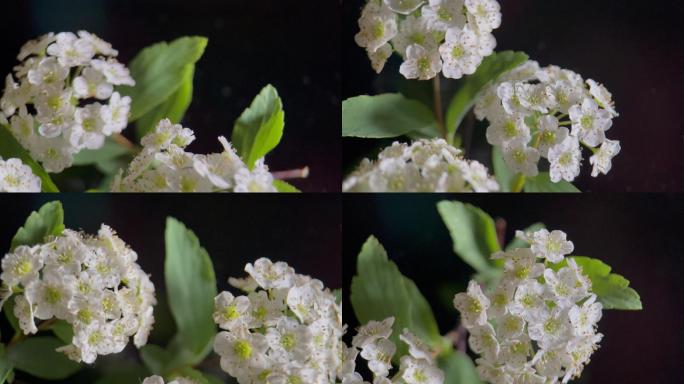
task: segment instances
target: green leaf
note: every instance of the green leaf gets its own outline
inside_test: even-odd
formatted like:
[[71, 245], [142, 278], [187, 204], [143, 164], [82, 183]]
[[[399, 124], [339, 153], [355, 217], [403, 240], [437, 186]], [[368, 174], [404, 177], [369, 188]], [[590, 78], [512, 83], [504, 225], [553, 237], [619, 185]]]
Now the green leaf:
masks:
[[527, 177], [524, 186], [524, 191], [529, 193], [542, 192], [558, 192], [577, 193], [582, 192], [570, 183], [564, 180], [562, 180], [557, 183], [551, 182], [548, 172], [541, 172], [536, 177]]
[[283, 135], [284, 123], [284, 114], [282, 102], [275, 88], [269, 84], [263, 88], [250, 105], [235, 122], [232, 134], [232, 143], [235, 147], [237, 152], [249, 168], [251, 169], [256, 161], [264, 156], [278, 145]]
[[193, 80], [195, 68], [195, 64], [188, 64], [183, 68], [182, 81], [177, 90], [165, 101], [141, 117], [136, 123], [136, 133], [139, 139], [155, 129], [161, 119], [167, 118], [174, 124], [180, 123], [192, 100], [193, 92]]
[[515, 178], [515, 174], [510, 171], [503, 158], [500, 148], [496, 146], [492, 146], [492, 160], [495, 178], [500, 187], [500, 192], [511, 192], [511, 188]]
[[37, 162], [33, 160], [29, 154], [14, 137], [7, 127], [0, 125], [0, 155], [3, 159], [18, 158], [26, 165], [30, 167], [35, 175], [39, 177], [41, 181], [41, 188], [42, 192], [60, 192], [45, 170]]
[[65, 344], [55, 337], [35, 337], [33, 336], [18, 343], [7, 351], [7, 356], [16, 369], [26, 372], [39, 378], [51, 380], [63, 379], [68, 377], [76, 372], [81, 368], [80, 365], [69, 359], [64, 354], [54, 351]]
[[[633, 289], [629, 287], [629, 281], [621, 275], [610, 273], [612, 268], [600, 260], [582, 256], [572, 256], [572, 257], [592, 282], [592, 291], [596, 294], [598, 299], [603, 305], [603, 309], [634, 310], [642, 310], [642, 305], [639, 294]], [[568, 264], [567, 263], [567, 258], [561, 262], [552, 266], [555, 271]]]
[[8, 379], [13, 372], [13, 368], [12, 364], [9, 359], [6, 355], [4, 345], [0, 343], [0, 384], [4, 384]]
[[6, 300], [3, 306], [3, 311], [8, 321], [13, 329], [15, 334], [21, 332], [19, 325], [18, 320], [14, 314], [14, 308], [15, 298], [11, 297]]
[[278, 192], [285, 193], [297, 193], [301, 192], [300, 190], [288, 183], [282, 180], [276, 179], [272, 182], [276, 188]]
[[101, 376], [94, 384], [140, 384], [147, 377], [151, 375], [145, 368], [138, 364], [133, 364], [123, 363], [120, 361], [116, 361], [114, 369], [107, 367], [102, 370]]
[[[509, 251], [513, 249], [520, 248], [529, 248], [530, 244], [522, 240], [517, 237], [514, 238], [505, 248], [506, 251]], [[531, 225], [523, 230], [524, 233], [531, 232], [535, 232], [545, 228], [545, 224], [539, 222]]]
[[77, 166], [84, 165], [88, 165], [111, 161], [129, 152], [128, 149], [109, 138], [105, 142], [103, 147], [97, 150], [81, 150], [74, 158], [73, 165]]
[[64, 216], [62, 205], [58, 200], [44, 204], [37, 212], [32, 212], [27, 219], [23, 227], [19, 229], [12, 240], [10, 250], [14, 250], [18, 246], [23, 245], [27, 245], [31, 246], [43, 242], [49, 236], [56, 236], [62, 233], [64, 226], [63, 220]]
[[352, 280], [350, 300], [357, 318], [362, 324], [371, 320], [380, 321], [391, 316], [395, 317], [393, 332], [391, 339], [397, 346], [397, 353], [394, 357], [398, 359], [407, 353], [407, 347], [405, 343], [399, 341], [399, 336], [404, 328], [408, 329], [434, 348], [439, 348], [443, 342], [430, 306], [413, 281], [402, 275], [395, 263], [389, 260], [385, 250], [375, 237], [371, 236], [364, 244], [358, 256], [357, 265], [357, 274]]
[[453, 243], [454, 252], [478, 272], [483, 273], [493, 267], [490, 258], [491, 254], [500, 250], [494, 221], [487, 213], [476, 207], [456, 201], [442, 201], [437, 204], [438, 210], [450, 233]]
[[67, 344], [71, 344], [73, 339], [74, 333], [72, 325], [63, 320], [57, 320], [49, 327], [53, 332], [63, 343]]
[[203, 373], [199, 371], [189, 367], [184, 367], [178, 370], [168, 377], [168, 380], [172, 380], [178, 378], [187, 378], [192, 380], [196, 384], [210, 384], [209, 380], [205, 377]]
[[449, 142], [452, 142], [455, 132], [465, 116], [475, 103], [480, 94], [488, 85], [493, 83], [503, 74], [515, 68], [528, 60], [528, 56], [521, 52], [505, 51], [503, 52], [497, 52], [485, 58], [480, 65], [475, 73], [465, 77], [460, 80], [456, 89], [458, 89], [451, 100], [447, 109], [446, 118], [446, 125], [448, 134]]
[[479, 378], [473, 362], [470, 357], [463, 353], [458, 351], [454, 351], [444, 356], [438, 357], [438, 366], [444, 371], [445, 377], [445, 383], [472, 384], [484, 384]]
[[122, 87], [117, 91], [132, 98], [129, 121], [133, 122], [168, 100], [182, 85], [187, 74], [187, 66], [196, 63], [202, 56], [209, 40], [205, 37], [193, 36], [179, 38], [169, 43], [165, 42], [157, 43], [142, 50], [131, 62], [129, 66], [130, 72], [137, 84], [133, 87]]
[[202, 248], [195, 234], [176, 219], [168, 218], [166, 224], [165, 241], [166, 247], [165, 276], [169, 305], [177, 327], [177, 334], [174, 344], [177, 350], [173, 353], [176, 363], [183, 363], [193, 365], [201, 361], [211, 350], [213, 338], [216, 332], [216, 326], [212, 319], [214, 306], [213, 302], [216, 295], [216, 278], [211, 260], [206, 250]]
[[342, 110], [342, 137], [378, 138], [391, 138], [406, 135], [415, 135], [429, 137], [439, 137], [437, 123], [430, 109], [419, 101], [409, 99], [398, 93], [371, 96], [365, 95], [353, 97], [343, 101]]
[[161, 347], [153, 344], [149, 344], [140, 349], [140, 355], [143, 362], [148, 369], [154, 374], [158, 375], [164, 373], [166, 368], [172, 360], [172, 357], [168, 351]]

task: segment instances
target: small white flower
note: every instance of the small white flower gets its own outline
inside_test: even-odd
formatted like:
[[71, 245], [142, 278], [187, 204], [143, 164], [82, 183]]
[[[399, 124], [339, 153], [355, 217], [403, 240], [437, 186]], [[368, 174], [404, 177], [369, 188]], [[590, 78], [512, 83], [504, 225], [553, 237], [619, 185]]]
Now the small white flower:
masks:
[[77, 76], [73, 81], [74, 95], [80, 98], [85, 98], [94, 97], [102, 100], [107, 99], [112, 95], [113, 89], [113, 85], [107, 82], [105, 76], [99, 71], [92, 68], [85, 68], [80, 76]]
[[558, 263], [562, 261], [565, 255], [572, 253], [574, 249], [574, 244], [570, 241], [566, 240], [566, 235], [563, 231], [555, 230], [550, 232], [545, 229], [540, 229], [532, 234], [531, 250], [535, 253], [536, 257], [546, 259], [552, 263]]
[[612, 94], [602, 85], [591, 79], [588, 79], [586, 82], [590, 87], [589, 91], [601, 108], [605, 109], [613, 116], [618, 116], [618, 114], [614, 108], [614, 103], [612, 99]]
[[30, 167], [23, 164], [21, 160], [16, 158], [12, 158], [4, 161], [0, 158], [0, 192], [41, 192], [41, 179], [35, 175]]
[[548, 152], [548, 157], [550, 164], [550, 178], [552, 182], [558, 182], [562, 179], [571, 182], [579, 175], [581, 159], [580, 145], [576, 137], [568, 136], [562, 142], [551, 147]]
[[478, 32], [487, 33], [500, 27], [501, 23], [501, 15], [499, 3], [495, 0], [465, 0], [465, 5], [469, 15], [474, 19]]
[[224, 291], [217, 296], [214, 301], [215, 310], [213, 316], [214, 320], [222, 329], [233, 330], [240, 328], [249, 322], [250, 300], [244, 296], [240, 296], [236, 298], [229, 292]]
[[390, 44], [385, 44], [380, 47], [374, 52], [368, 54], [371, 61], [371, 65], [376, 73], [380, 73], [384, 67], [385, 63], [392, 53], [392, 48]]
[[574, 331], [576, 335], [583, 336], [589, 336], [594, 334], [595, 332], [596, 325], [602, 316], [602, 305], [600, 302], [596, 302], [596, 295], [592, 295], [580, 306], [574, 305], [570, 310], [568, 315]]
[[369, 368], [375, 376], [386, 377], [392, 367], [391, 360], [396, 350], [396, 347], [393, 342], [385, 338], [381, 338], [369, 343], [363, 345], [360, 353], [361, 357], [368, 361]]
[[486, 134], [487, 141], [492, 145], [501, 146], [507, 145], [512, 142], [528, 143], [531, 137], [529, 126], [525, 123], [523, 115], [506, 115], [491, 121], [487, 129]]
[[49, 55], [57, 57], [61, 65], [67, 67], [73, 67], [85, 65], [92, 59], [95, 54], [95, 50], [91, 42], [86, 39], [80, 39], [74, 34], [70, 32], [61, 32], [56, 35], [56, 41], [47, 47], [47, 52]]
[[572, 122], [572, 135], [576, 136], [583, 142], [590, 146], [595, 147], [601, 144], [605, 139], [605, 132], [612, 126], [611, 114], [607, 111], [599, 108], [595, 101], [589, 98], [585, 98], [580, 106], [576, 105], [569, 109], [569, 115]]
[[490, 361], [496, 361], [500, 350], [500, 346], [494, 329], [488, 322], [483, 325], [477, 326], [470, 328], [470, 336], [468, 340], [470, 348], [476, 353], [480, 354]]
[[402, 357], [403, 373], [401, 377], [407, 384], [442, 384], [444, 381], [444, 373], [432, 363], [422, 359], [412, 359], [406, 356]]
[[563, 127], [559, 127], [558, 120], [556, 117], [549, 115], [545, 115], [539, 118], [537, 135], [539, 135], [539, 146], [538, 148], [542, 157], [548, 158], [549, 154], [549, 149], [563, 142], [569, 133], [567, 128]]
[[610, 170], [612, 166], [612, 158], [619, 154], [621, 149], [619, 141], [606, 139], [601, 145], [601, 147], [590, 158], [590, 162], [593, 166], [591, 176], [596, 177], [600, 173], [607, 174]]
[[473, 74], [477, 69], [483, 58], [478, 52], [479, 38], [475, 33], [467, 27], [462, 29], [454, 28], [448, 29], [446, 33], [446, 41], [439, 49], [443, 61], [442, 70], [445, 77], [449, 78], [458, 79], [466, 75]]
[[539, 151], [535, 148], [529, 147], [523, 142], [515, 140], [505, 145], [503, 149], [503, 156], [506, 163], [513, 172], [522, 174], [529, 177], [533, 177], [538, 174], [538, 170], [537, 166], [540, 155]]
[[425, 47], [429, 50], [434, 50], [437, 45], [437, 41], [435, 40], [434, 33], [430, 28], [427, 21], [424, 17], [418, 17], [413, 15], [409, 15], [399, 23], [399, 32], [392, 40], [392, 44], [396, 50], [400, 55], [405, 56], [407, 47], [413, 44], [416, 44]]
[[136, 84], [134, 79], [130, 75], [129, 70], [122, 64], [112, 59], [106, 60], [96, 59], [91, 62], [92, 67], [104, 74], [108, 82], [114, 85], [124, 85], [133, 86]]
[[429, 0], [429, 5], [425, 5], [421, 10], [422, 15], [428, 22], [431, 28], [438, 31], [445, 32], [450, 28], [454, 27], [459, 28], [463, 28], [466, 22], [466, 18], [464, 12], [464, 0]]
[[484, 325], [487, 321], [487, 310], [490, 305], [490, 301], [483, 293], [478, 283], [474, 281], [469, 282], [467, 293], [460, 293], [455, 296], [453, 301], [456, 308], [461, 313], [462, 321], [466, 326]]
[[397, 25], [396, 16], [388, 6], [384, 2], [370, 1], [365, 6], [358, 22], [360, 30], [355, 36], [355, 40], [358, 45], [367, 49], [367, 51], [372, 53], [389, 41], [397, 34]]
[[356, 334], [353, 339], [352, 343], [355, 347], [360, 348], [381, 338], [389, 338], [392, 332], [392, 327], [394, 323], [394, 317], [390, 317], [380, 321], [374, 321], [372, 320], [358, 329]]
[[412, 44], [407, 47], [406, 52], [406, 58], [400, 67], [400, 73], [409, 79], [427, 80], [436, 76], [442, 68], [442, 64], [439, 51], [435, 49], [429, 50], [420, 45]]

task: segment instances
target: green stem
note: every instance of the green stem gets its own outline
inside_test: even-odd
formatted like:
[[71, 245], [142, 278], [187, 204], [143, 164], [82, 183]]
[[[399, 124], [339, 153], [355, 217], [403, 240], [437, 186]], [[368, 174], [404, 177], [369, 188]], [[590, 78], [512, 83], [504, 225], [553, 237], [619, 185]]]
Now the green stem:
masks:
[[442, 107], [441, 92], [440, 76], [438, 73], [433, 79], [433, 94], [434, 112], [435, 116], [442, 139], [448, 140], [447, 135], [448, 135], [446, 127], [444, 123], [444, 119]]
[[526, 180], [525, 176], [521, 173], [516, 178], [510, 191], [514, 193], [518, 193], [522, 192]]

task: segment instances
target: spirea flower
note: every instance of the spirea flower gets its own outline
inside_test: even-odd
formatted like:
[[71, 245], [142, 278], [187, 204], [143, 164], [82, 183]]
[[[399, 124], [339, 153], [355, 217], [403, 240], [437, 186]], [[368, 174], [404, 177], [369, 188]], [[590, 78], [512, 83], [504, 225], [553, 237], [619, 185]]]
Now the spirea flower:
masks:
[[97, 356], [121, 352], [126, 346], [131, 336], [138, 349], [146, 344], [149, 333], [154, 322], [153, 307], [156, 303], [154, 287], [148, 276], [136, 262], [137, 254], [124, 243], [111, 228], [103, 224], [95, 237], [67, 229], [58, 236], [53, 237], [44, 243], [32, 246], [21, 245], [3, 258], [1, 279], [8, 292], [3, 301], [15, 293], [14, 315], [18, 318], [21, 330], [27, 335], [38, 332], [35, 320], [64, 320], [73, 327], [74, 334], [71, 344], [57, 348], [71, 359], [78, 362], [93, 363]]
[[495, 180], [489, 175], [487, 168], [477, 161], [469, 161], [462, 158], [460, 150], [448, 145], [444, 139], [423, 139], [414, 142], [410, 145], [396, 142], [382, 151], [375, 162], [364, 159], [358, 169], [351, 174], [343, 183], [343, 192], [350, 192], [485, 192], [498, 191], [499, 187]]
[[341, 318], [341, 307], [330, 290], [324, 287], [321, 281], [297, 273], [284, 262], [273, 262], [264, 257], [246, 265], [245, 270], [254, 284], [238, 284], [248, 290], [247, 295], [235, 296], [228, 292], [222, 292], [215, 299], [214, 320], [222, 330], [215, 338], [213, 350], [221, 356], [220, 364], [222, 369], [241, 383], [335, 383], [345, 350], [341, 338], [344, 331]]
[[30, 167], [22, 163], [21, 159], [13, 158], [4, 161], [0, 157], [0, 192], [41, 192], [41, 179], [34, 174]]
[[441, 72], [445, 77], [456, 79], [474, 73], [484, 58], [492, 54], [497, 42], [492, 33], [501, 23], [500, 4], [495, 0], [369, 0], [362, 11], [358, 23], [360, 29], [355, 38], [357, 44], [366, 49], [374, 70], [379, 73], [392, 52], [396, 52], [404, 59], [399, 72], [407, 78], [425, 80], [433, 78]]
[[[143, 380], [142, 384], [163, 384], [165, 383], [163, 378], [155, 375], [147, 378]], [[168, 384], [196, 384], [196, 382], [188, 378], [180, 377], [178, 378], [174, 378], [174, 380], [167, 383]]]
[[534, 232], [517, 232], [516, 236], [530, 244], [530, 248], [519, 248], [504, 252], [497, 252], [492, 258], [504, 260], [504, 273], [497, 286], [490, 293], [484, 293], [477, 282], [471, 280], [467, 292], [457, 294], [454, 299], [454, 305], [461, 314], [462, 323], [470, 333], [469, 342], [470, 348], [481, 357], [475, 361], [481, 379], [493, 384], [514, 383], [566, 383], [572, 378], [578, 378], [604, 335], [597, 333], [597, 324], [602, 314], [602, 306], [591, 289], [591, 282], [574, 260], [564, 257], [574, 250], [573, 243], [567, 240], [564, 232], [542, 230]]
[[399, 337], [402, 342], [408, 345], [409, 354], [401, 357], [399, 367], [393, 367], [392, 359], [396, 351], [396, 345], [388, 339], [392, 333], [392, 328], [395, 318], [391, 317], [380, 321], [371, 321], [360, 327], [352, 340], [351, 352], [347, 352], [351, 362], [348, 366], [348, 371], [344, 374], [342, 383], [366, 384], [360, 373], [355, 372], [355, 365], [354, 361], [357, 355], [367, 362], [368, 368], [373, 374], [373, 383], [393, 384], [444, 384], [444, 373], [438, 368], [434, 359], [434, 353], [422, 340], [405, 328]]
[[212, 192], [216, 191], [233, 192], [277, 192], [273, 184], [274, 179], [262, 159], [258, 160], [251, 171], [240, 158], [225, 137], [219, 137], [219, 141], [223, 147], [223, 152], [205, 155], [188, 152], [184, 149], [195, 139], [193, 130], [172, 123], [167, 119], [160, 121], [155, 130], [141, 139], [143, 149], [131, 162], [126, 172], [121, 171], [116, 177], [110, 189], [114, 192]]
[[115, 59], [118, 53], [110, 44], [85, 31], [79, 31], [77, 35], [71, 32], [51, 33], [29, 42], [22, 47], [18, 59], [23, 62], [14, 68], [14, 74], [6, 75], [4, 92], [0, 100], [1, 120], [8, 120], [10, 130], [19, 143], [49, 172], [58, 173], [72, 164], [74, 155], [84, 149], [98, 149], [103, 146], [105, 137], [121, 132], [127, 125], [131, 99], [120, 95], [113, 87], [121, 85], [132, 86], [136, 83], [131, 77], [127, 68]]
[[501, 148], [505, 162], [511, 171], [534, 177], [539, 171], [539, 161], [542, 157], [548, 161], [551, 182], [563, 180], [571, 182], [580, 174], [583, 146], [593, 151], [589, 162], [593, 165], [592, 176], [596, 177], [600, 172], [605, 174], [610, 170], [612, 158], [620, 152], [619, 142], [606, 139], [605, 133], [612, 125], [612, 119], [618, 116], [610, 93], [601, 85], [590, 79], [585, 81], [577, 73], [554, 66], [540, 68], [537, 62], [530, 61], [504, 75], [499, 82], [490, 86], [477, 101], [475, 113], [479, 120], [486, 119], [489, 123], [486, 134], [487, 140], [490, 144]]

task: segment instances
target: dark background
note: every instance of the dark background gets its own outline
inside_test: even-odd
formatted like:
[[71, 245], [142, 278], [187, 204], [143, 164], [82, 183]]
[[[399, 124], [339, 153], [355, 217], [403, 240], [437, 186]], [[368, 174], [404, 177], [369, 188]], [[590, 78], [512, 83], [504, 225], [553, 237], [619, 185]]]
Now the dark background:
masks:
[[[619, 115], [608, 133], [609, 138], [620, 140], [623, 151], [615, 158], [613, 168], [608, 175], [591, 178], [587, 151], [581, 176], [575, 182], [582, 191], [639, 191], [648, 192], [684, 190], [684, 156], [684, 123], [681, 117], [681, 107], [684, 100], [684, 54], [682, 50], [684, 11], [684, 2], [677, 0], [638, 1], [634, 0], [589, 0], [567, 1], [531, 0], [498, 0], [502, 8], [502, 26], [493, 32], [498, 42], [496, 51], [511, 50], [523, 51], [543, 66], [552, 64], [579, 72], [585, 79], [592, 78], [604, 84], [613, 94]], [[353, 37], [358, 31], [357, 21], [365, 0], [349, 0], [344, 3], [343, 64], [345, 68], [342, 99], [362, 94], [376, 94], [395, 91], [405, 85], [398, 72], [400, 61], [396, 55], [379, 77], [373, 72], [364, 50], [355, 44]], [[366, 156], [378, 145], [363, 140], [343, 139], [344, 171], [349, 172], [362, 156]], [[454, 80], [443, 83], [445, 104], [450, 100]], [[475, 140], [484, 143], [484, 126], [475, 129]], [[487, 154], [475, 153], [471, 157], [489, 162]], [[430, 82], [422, 82], [424, 86], [430, 86]]]
[[[598, 258], [613, 267], [613, 272], [623, 275], [640, 295], [644, 311], [625, 311], [605, 310], [599, 324], [599, 332], [605, 334], [600, 349], [595, 352], [582, 377], [581, 383], [681, 383], [681, 363], [683, 359], [684, 332], [681, 309], [684, 305], [683, 272], [684, 268], [681, 219], [684, 214], [684, 200], [681, 196], [636, 194], [611, 196], [594, 194], [577, 197], [568, 194], [561, 199], [548, 195], [502, 196], [484, 195], [452, 196], [429, 195], [345, 196], [343, 205], [344, 219], [343, 250], [344, 289], [348, 290], [355, 270], [356, 258], [361, 247], [370, 234], [376, 236], [405, 276], [414, 280], [433, 308], [442, 334], [454, 328], [458, 320], [458, 312], [451, 306], [454, 294], [465, 290], [473, 270], [453, 253], [451, 239], [436, 209], [436, 203], [444, 199], [455, 199], [475, 205], [494, 217], [507, 220], [506, 242], [512, 240], [516, 229], [522, 229], [536, 222], [544, 222], [549, 229], [564, 230], [575, 246], [575, 254]], [[348, 291], [344, 295], [344, 321], [353, 330], [358, 324], [351, 308]]]
[[[102, 223], [110, 225], [129, 246], [138, 253], [138, 262], [145, 271], [151, 275], [160, 303], [155, 309], [156, 324], [149, 342], [164, 346], [175, 332], [165, 303], [163, 270], [165, 221], [167, 216], [175, 217], [195, 233], [213, 261], [218, 291], [229, 290], [238, 295], [227, 283], [228, 277], [244, 277], [244, 265], [261, 257], [285, 261], [299, 273], [310, 275], [321, 280], [329, 289], [341, 288], [341, 217], [340, 202], [331, 195], [312, 194], [303, 199], [293, 195], [259, 195], [247, 196], [237, 195], [230, 199], [217, 195], [199, 195], [190, 200], [181, 195], [90, 195], [86, 196], [65, 194], [59, 197], [10, 195], [0, 199], [0, 210], [3, 218], [0, 222], [0, 244], [4, 254], [9, 248], [10, 241], [31, 211], [38, 209], [43, 203], [57, 199], [64, 205], [66, 227], [95, 234]], [[125, 353], [99, 357], [94, 367], [63, 382], [93, 384], [97, 370], [132, 370], [141, 363], [131, 340]], [[201, 368], [221, 375], [217, 356], [212, 352]], [[3, 314], [1, 318], [3, 340], [5, 343], [12, 334]], [[44, 382], [19, 373], [17, 383], [40, 383]]]
[[[48, 32], [87, 30], [100, 36], [119, 50], [119, 62], [128, 63], [144, 47], [162, 41], [169, 41], [184, 35], [201, 35], [209, 38], [207, 50], [196, 66], [193, 101], [182, 124], [196, 131], [197, 140], [188, 150], [198, 153], [216, 152], [221, 149], [216, 136], [223, 135], [229, 137], [234, 122], [264, 86], [270, 82], [276, 87], [283, 101], [286, 118], [285, 132], [280, 145], [267, 158], [267, 164], [274, 171], [310, 166], [310, 178], [292, 182], [305, 191], [338, 191], [340, 187], [340, 70], [340, 5], [338, 1], [300, 0], [296, 1], [258, 0], [184, 0], [4, 0], [3, 5], [3, 21], [0, 25], [0, 41], [3, 47], [0, 57], [0, 72], [3, 78], [17, 63], [16, 56], [24, 42]], [[125, 134], [132, 138], [131, 128]]]

